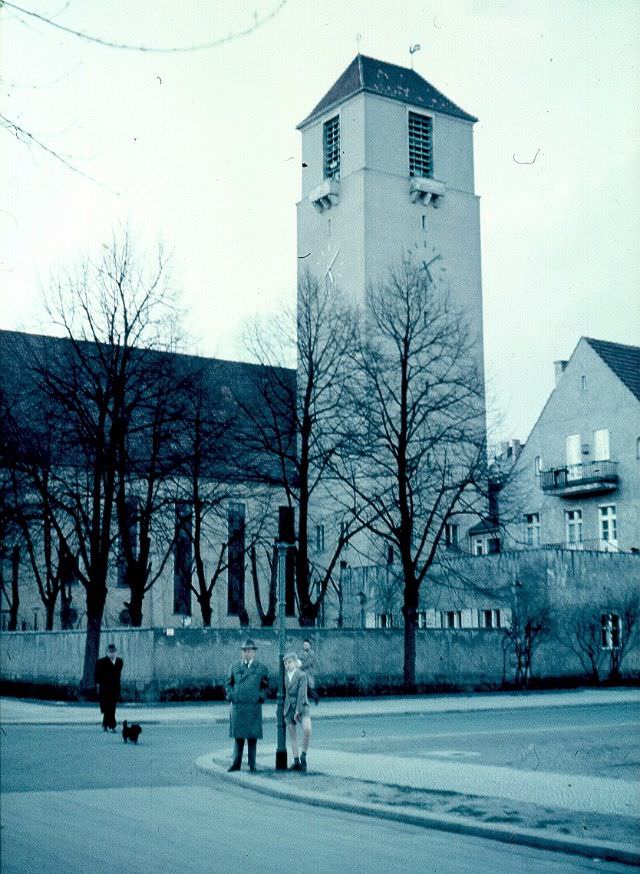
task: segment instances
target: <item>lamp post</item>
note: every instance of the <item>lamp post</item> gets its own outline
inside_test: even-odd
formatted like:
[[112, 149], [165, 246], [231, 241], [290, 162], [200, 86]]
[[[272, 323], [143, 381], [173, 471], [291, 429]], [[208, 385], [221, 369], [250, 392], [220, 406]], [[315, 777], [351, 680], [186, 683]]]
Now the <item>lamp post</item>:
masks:
[[283, 661], [285, 652], [286, 633], [285, 622], [285, 588], [287, 557], [289, 545], [280, 538], [277, 543], [278, 567], [277, 601], [278, 645], [278, 656], [279, 666], [276, 715], [277, 729], [277, 742], [275, 766], [275, 770], [287, 770], [287, 763], [286, 729], [284, 719], [284, 697], [285, 693], [284, 686], [285, 674]]
[[286, 581], [288, 566], [289, 549], [294, 547], [295, 539], [294, 510], [291, 506], [279, 506], [278, 540], [276, 544], [278, 557], [277, 601], [279, 676], [276, 713], [277, 731], [276, 770], [286, 770], [287, 764], [286, 729], [284, 719], [285, 676], [283, 659], [285, 654], [286, 632], [285, 622], [286, 588]]

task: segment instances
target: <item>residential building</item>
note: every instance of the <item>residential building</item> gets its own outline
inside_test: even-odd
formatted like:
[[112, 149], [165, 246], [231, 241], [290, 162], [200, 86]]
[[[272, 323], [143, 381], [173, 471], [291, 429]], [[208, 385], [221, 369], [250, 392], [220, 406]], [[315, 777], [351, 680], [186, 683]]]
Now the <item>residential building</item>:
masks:
[[507, 530], [504, 547], [522, 549], [555, 546], [576, 550], [640, 552], [640, 348], [582, 337], [569, 360], [556, 362], [556, 384], [512, 470], [510, 479], [501, 496], [501, 521]]

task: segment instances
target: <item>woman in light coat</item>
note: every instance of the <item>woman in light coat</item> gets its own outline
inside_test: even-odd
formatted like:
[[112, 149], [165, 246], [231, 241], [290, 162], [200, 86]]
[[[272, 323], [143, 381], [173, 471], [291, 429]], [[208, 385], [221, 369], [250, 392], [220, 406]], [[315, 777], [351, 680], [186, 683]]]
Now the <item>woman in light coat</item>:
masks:
[[[284, 657], [285, 677], [285, 689], [284, 718], [288, 728], [294, 760], [291, 770], [307, 772], [307, 756], [311, 735], [311, 721], [307, 693], [308, 685], [307, 676], [300, 668], [300, 661], [296, 653], [289, 653]], [[303, 731], [301, 755], [298, 751], [297, 725], [301, 725]]]

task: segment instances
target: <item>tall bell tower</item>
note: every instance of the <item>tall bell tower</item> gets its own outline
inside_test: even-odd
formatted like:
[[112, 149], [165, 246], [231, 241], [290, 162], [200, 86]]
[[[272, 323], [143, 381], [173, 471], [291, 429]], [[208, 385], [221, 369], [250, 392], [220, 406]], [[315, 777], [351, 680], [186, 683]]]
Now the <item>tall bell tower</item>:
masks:
[[359, 54], [299, 126], [302, 136], [302, 196], [298, 206], [298, 270], [308, 269], [317, 277], [331, 283], [349, 300], [359, 305], [365, 304], [367, 286], [379, 279], [409, 251], [433, 278], [445, 279], [454, 304], [464, 311], [478, 342], [478, 363], [482, 366], [482, 305], [479, 200], [474, 190], [473, 127], [475, 120], [414, 71]]

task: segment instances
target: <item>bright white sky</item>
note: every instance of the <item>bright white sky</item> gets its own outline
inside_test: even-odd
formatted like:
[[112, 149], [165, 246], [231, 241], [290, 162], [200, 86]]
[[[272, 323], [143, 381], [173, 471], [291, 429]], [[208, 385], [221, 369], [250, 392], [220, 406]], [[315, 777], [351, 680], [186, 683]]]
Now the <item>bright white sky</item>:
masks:
[[481, 197], [486, 364], [489, 396], [498, 414], [493, 437], [525, 439], [553, 386], [553, 360], [569, 357], [580, 336], [640, 344], [639, 235], [640, 48], [637, 0], [247, 0], [114, 0], [88, 3], [75, 0], [16, 0], [17, 5], [56, 19], [56, 23], [116, 42], [159, 47], [215, 41], [279, 11], [251, 34], [203, 52], [155, 54], [102, 48], [4, 8], [0, 10], [3, 112], [98, 183], [74, 173], [36, 147], [27, 147], [0, 128], [0, 327], [48, 332], [40, 301], [52, 270], [98, 251], [115, 226], [124, 223], [148, 246], [160, 239], [174, 252], [174, 280], [184, 293], [191, 352], [246, 359], [240, 340], [242, 324], [254, 315], [294, 301], [296, 266], [295, 204], [300, 194], [300, 139], [295, 128], [355, 56], [358, 43], [363, 54], [409, 66], [408, 46], [419, 42], [423, 49], [414, 56], [417, 71], [480, 121], [475, 127], [476, 188]]

